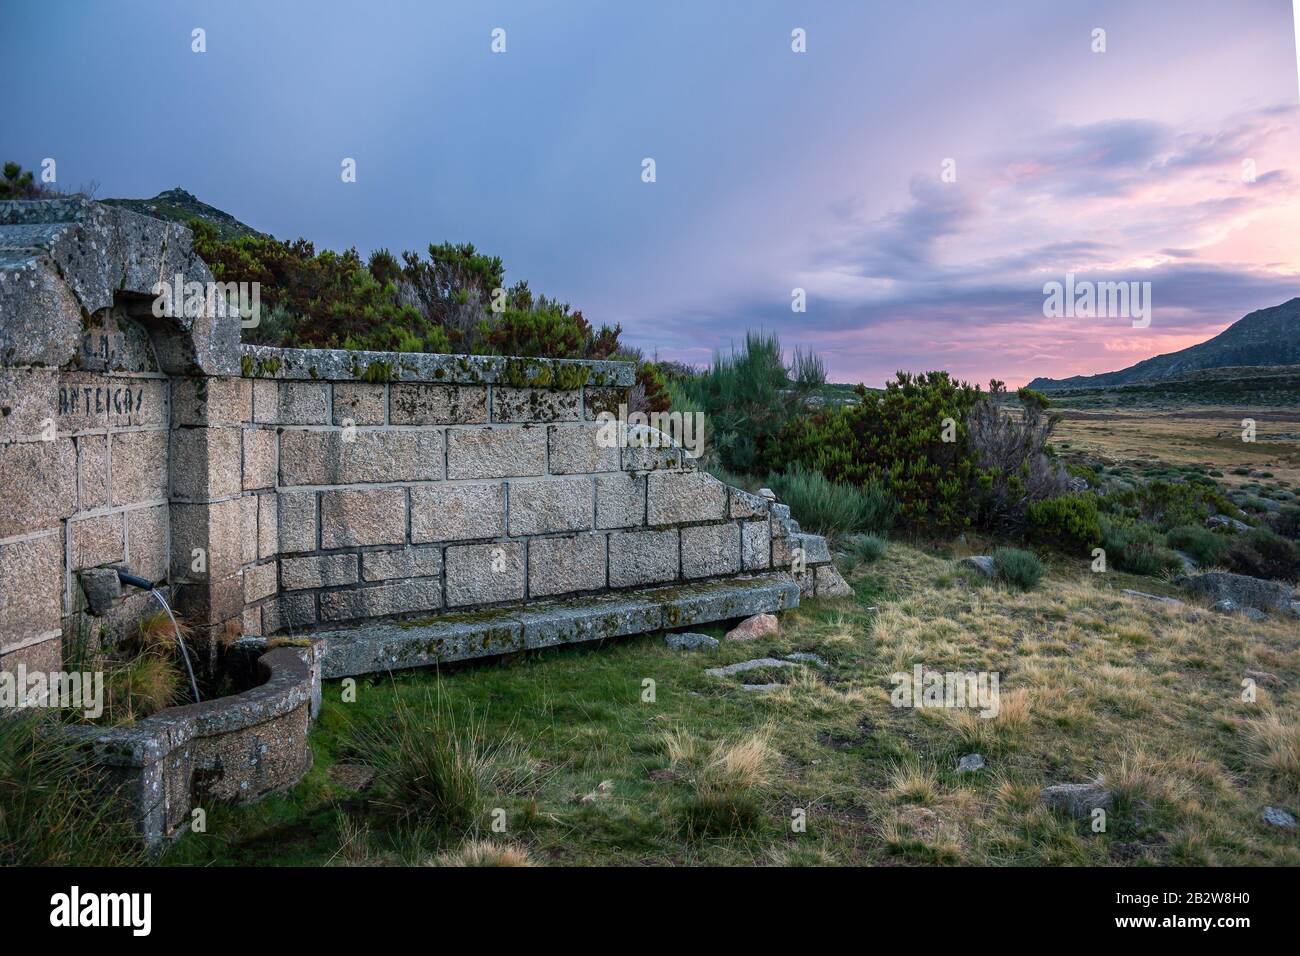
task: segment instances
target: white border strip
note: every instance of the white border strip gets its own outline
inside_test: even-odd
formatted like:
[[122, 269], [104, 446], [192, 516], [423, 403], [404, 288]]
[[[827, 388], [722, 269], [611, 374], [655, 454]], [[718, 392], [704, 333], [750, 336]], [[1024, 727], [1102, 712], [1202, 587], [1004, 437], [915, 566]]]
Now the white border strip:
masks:
[[1297, 61], [1297, 80], [1298, 84], [1297, 89], [1298, 97], [1300, 97], [1300, 0], [1293, 0], [1293, 24], [1295, 35], [1295, 42]]

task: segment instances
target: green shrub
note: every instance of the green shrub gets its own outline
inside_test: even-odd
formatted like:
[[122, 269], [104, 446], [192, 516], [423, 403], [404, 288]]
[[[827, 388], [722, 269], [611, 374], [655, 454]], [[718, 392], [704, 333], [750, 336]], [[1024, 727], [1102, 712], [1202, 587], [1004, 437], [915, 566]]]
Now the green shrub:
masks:
[[[681, 379], [674, 387], [674, 408], [698, 410], [705, 414], [708, 422], [710, 453], [729, 471], [762, 475], [766, 461], [764, 451], [774, 438], [803, 408], [803, 394], [784, 363], [779, 338], [774, 334], [748, 333], [742, 348], [717, 354], [709, 370], [699, 375]], [[807, 359], [803, 359], [802, 375], [809, 376]]]
[[1095, 497], [1088, 495], [1072, 495], [1051, 498], [1029, 503], [1026, 509], [1026, 528], [1030, 540], [1067, 551], [1088, 553], [1101, 543], [1102, 537]]
[[462, 831], [479, 824], [504, 770], [517, 758], [507, 743], [483, 744], [482, 729], [470, 722], [461, 727], [439, 697], [437, 703], [427, 698], [419, 710], [398, 697], [391, 712], [361, 720], [349, 727], [344, 737], [343, 751], [375, 772], [372, 801], [400, 821], [415, 821], [439, 830]]
[[883, 536], [872, 534], [861, 534], [850, 537], [848, 544], [850, 553], [855, 560], [862, 563], [868, 563], [876, 561], [886, 552], [887, 542]]
[[1206, 518], [1215, 513], [1233, 514], [1238, 509], [1211, 483], [1196, 482], [1176, 483], [1156, 480], [1133, 488], [1116, 490], [1100, 499], [1100, 504], [1107, 513], [1136, 522], [1149, 523], [1161, 532], [1185, 525], [1203, 525]]
[[1155, 576], [1167, 571], [1176, 571], [1182, 569], [1182, 562], [1173, 551], [1164, 546], [1164, 539], [1158, 530], [1151, 525], [1124, 519], [1114, 520], [1104, 517], [1100, 521], [1102, 533], [1102, 546], [1106, 553], [1108, 565], [1117, 569], [1140, 575]]
[[[967, 433], [966, 417], [982, 396], [980, 389], [952, 380], [945, 371], [918, 375], [902, 372], [880, 393], [871, 393], [859, 385], [859, 402], [791, 419], [764, 453], [773, 471], [797, 463], [820, 472], [833, 481], [858, 486], [875, 480], [884, 485], [898, 505], [900, 519], [911, 526], [942, 529], [960, 529], [972, 523], [971, 493], [978, 471]], [[951, 441], [944, 441], [947, 419], [952, 419]]]
[[1066, 465], [1066, 470], [1071, 476], [1080, 477], [1087, 481], [1091, 489], [1095, 489], [1100, 487], [1102, 483], [1102, 479], [1095, 469], [1088, 465], [1081, 463], [1072, 463]]
[[894, 521], [895, 503], [878, 482], [869, 482], [863, 487], [830, 481], [820, 473], [797, 464], [789, 467], [782, 473], [768, 475], [767, 484], [791, 510], [792, 515], [803, 528], [827, 536], [841, 536], [860, 531], [887, 532]]
[[1286, 538], [1293, 540], [1300, 538], [1300, 507], [1292, 506], [1284, 506], [1277, 512], [1269, 516], [1268, 521], [1270, 526], [1275, 533]]
[[12, 161], [5, 161], [0, 176], [0, 200], [14, 200], [37, 199], [47, 195], [48, 189], [44, 184], [36, 182], [30, 170], [23, 170], [20, 164]]
[[1204, 527], [1196, 525], [1184, 525], [1170, 530], [1166, 535], [1166, 543], [1169, 547], [1186, 553], [1201, 565], [1216, 565], [1220, 563], [1229, 543], [1229, 539]]
[[1227, 539], [1228, 543], [1221, 561], [1231, 571], [1249, 576], [1290, 581], [1295, 580], [1300, 572], [1300, 553], [1295, 544], [1265, 529], [1252, 529]]
[[1029, 590], [1036, 586], [1045, 571], [1041, 562], [1032, 552], [1010, 547], [1001, 547], [994, 550], [992, 556], [997, 576], [1006, 583], [1024, 590]]

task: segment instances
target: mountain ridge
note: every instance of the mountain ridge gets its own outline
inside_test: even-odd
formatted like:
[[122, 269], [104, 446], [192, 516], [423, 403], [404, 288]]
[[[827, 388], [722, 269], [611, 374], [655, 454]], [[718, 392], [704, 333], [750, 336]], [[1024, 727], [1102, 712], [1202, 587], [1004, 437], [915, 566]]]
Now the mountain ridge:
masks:
[[1039, 377], [1032, 380], [1027, 387], [1040, 391], [1087, 388], [1107, 388], [1179, 378], [1193, 372], [1224, 367], [1262, 367], [1300, 364], [1300, 296], [1281, 304], [1249, 313], [1212, 338], [1179, 351], [1157, 355], [1120, 370], [1058, 379]]

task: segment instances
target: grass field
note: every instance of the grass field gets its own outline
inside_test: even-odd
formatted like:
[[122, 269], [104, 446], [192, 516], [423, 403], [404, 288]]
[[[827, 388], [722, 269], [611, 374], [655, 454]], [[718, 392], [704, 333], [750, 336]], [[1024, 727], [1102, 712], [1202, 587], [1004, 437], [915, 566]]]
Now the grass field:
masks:
[[[414, 672], [359, 681], [356, 703], [342, 703], [340, 682], [326, 684], [324, 709], [313, 738], [316, 766], [295, 789], [253, 806], [211, 808], [206, 833], [188, 833], [163, 860], [175, 864], [331, 864], [530, 862], [538, 864], [1300, 864], [1295, 834], [1261, 821], [1266, 804], [1300, 813], [1300, 655], [1294, 620], [1249, 621], [1120, 595], [1119, 587], [1161, 590], [1159, 583], [1057, 563], [1034, 591], [1020, 592], [977, 580], [953, 561], [961, 552], [892, 541], [882, 559], [847, 571], [856, 597], [810, 603], [783, 618], [781, 635], [704, 652], [673, 651], [654, 635], [593, 646], [526, 654], [443, 673]], [[890, 674], [920, 664], [943, 671], [998, 671], [1001, 683], [1001, 712], [990, 720], [965, 710], [892, 708]], [[1038, 793], [1045, 785], [1103, 779], [1116, 797], [1103, 834], [1044, 807]], [[374, 717], [416, 755], [364, 789], [353, 737]], [[703, 672], [711, 666], [797, 651], [818, 653], [828, 663], [744, 675], [785, 685], [762, 695]], [[958, 775], [957, 761], [968, 752], [984, 755], [986, 769]], [[461, 741], [452, 756], [424, 753], [432, 739]], [[1257, 671], [1258, 697], [1244, 703], [1242, 682], [1246, 671]], [[794, 832], [792, 813], [805, 813], [806, 832]], [[654, 681], [654, 702], [643, 699], [646, 679]]]
[[[1294, 408], [1210, 408], [1194, 406], [1098, 410], [1065, 407], [1059, 408], [1063, 418], [1054, 438], [1057, 446], [1073, 454], [1081, 453], [1138, 467], [1157, 468], [1161, 466], [1184, 468], [1199, 466], [1202, 470], [1221, 472], [1216, 481], [1233, 488], [1256, 481], [1262, 472], [1281, 487], [1300, 488], [1300, 413]], [[1256, 441], [1242, 441], [1242, 419], [1253, 419], [1256, 425]]]

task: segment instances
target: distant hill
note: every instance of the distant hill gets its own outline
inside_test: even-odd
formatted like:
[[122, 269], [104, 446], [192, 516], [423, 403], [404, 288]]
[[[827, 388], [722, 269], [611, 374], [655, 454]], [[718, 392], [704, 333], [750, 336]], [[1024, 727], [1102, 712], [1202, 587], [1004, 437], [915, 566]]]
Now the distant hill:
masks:
[[1062, 379], [1036, 378], [1027, 387], [1042, 391], [1109, 388], [1183, 378], [1193, 372], [1235, 366], [1248, 367], [1300, 365], [1300, 296], [1277, 306], [1256, 311], [1245, 316], [1211, 339], [1179, 351], [1153, 357], [1122, 370], [1086, 376], [1076, 376]]
[[151, 199], [104, 199], [104, 203], [129, 209], [140, 214], [183, 224], [193, 219], [203, 220], [214, 227], [222, 239], [233, 239], [242, 236], [265, 236], [229, 214], [201, 201], [184, 189], [174, 188], [160, 193]]

